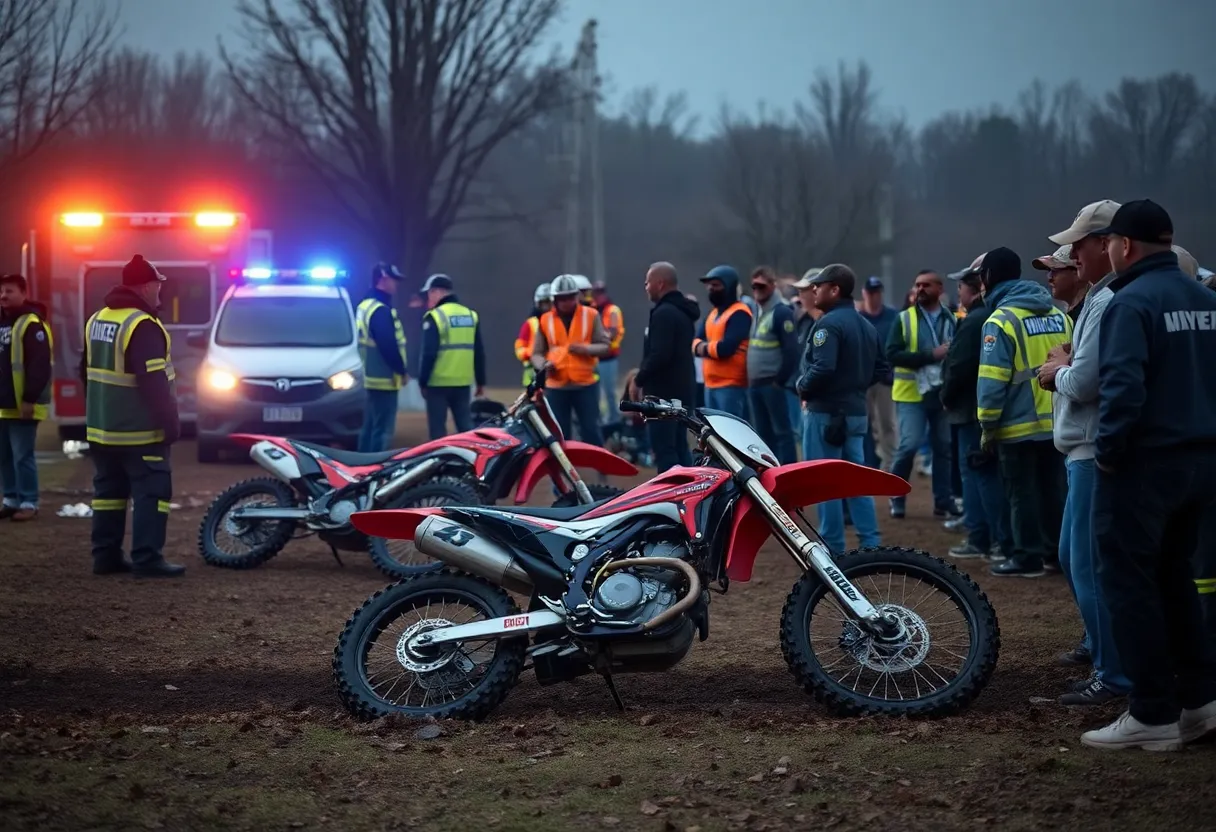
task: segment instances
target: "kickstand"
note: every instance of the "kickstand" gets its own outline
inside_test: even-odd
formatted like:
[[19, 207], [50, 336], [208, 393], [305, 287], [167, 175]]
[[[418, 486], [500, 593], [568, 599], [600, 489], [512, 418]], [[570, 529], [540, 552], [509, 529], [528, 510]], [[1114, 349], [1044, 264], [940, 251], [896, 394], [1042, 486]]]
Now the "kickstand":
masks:
[[331, 552], [334, 558], [340, 567], [344, 568], [344, 564], [340, 556], [338, 551], [335, 547], [331, 545]]
[[608, 687], [610, 693], [619, 711], [624, 712], [625, 706], [618, 692], [610, 671], [606, 667], [600, 672]]

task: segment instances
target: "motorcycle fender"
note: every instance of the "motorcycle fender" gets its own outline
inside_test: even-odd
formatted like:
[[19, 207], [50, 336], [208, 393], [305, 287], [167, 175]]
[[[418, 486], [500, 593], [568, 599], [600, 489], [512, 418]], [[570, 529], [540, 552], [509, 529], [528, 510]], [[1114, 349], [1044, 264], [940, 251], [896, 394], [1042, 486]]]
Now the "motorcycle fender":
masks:
[[351, 517], [351, 521], [355, 528], [371, 537], [400, 540], [413, 540], [417, 527], [430, 515], [443, 513], [443, 507], [431, 507], [429, 508], [377, 510], [355, 512]]
[[[567, 439], [563, 444], [563, 448], [572, 465], [580, 471], [587, 469], [609, 476], [636, 476], [639, 472], [636, 466], [604, 449], [590, 444]], [[557, 479], [559, 475], [556, 462], [548, 448], [541, 447], [532, 454], [519, 480], [515, 497], [516, 505], [525, 503], [538, 483], [547, 476]]]
[[[828, 501], [863, 496], [889, 497], [906, 496], [911, 490], [910, 484], [898, 476], [865, 466], [841, 460], [817, 460], [791, 464], [765, 470], [760, 476], [760, 483], [787, 512]], [[750, 581], [757, 552], [772, 533], [765, 515], [752, 497], [743, 496], [736, 507], [727, 548], [727, 574], [732, 581]]]

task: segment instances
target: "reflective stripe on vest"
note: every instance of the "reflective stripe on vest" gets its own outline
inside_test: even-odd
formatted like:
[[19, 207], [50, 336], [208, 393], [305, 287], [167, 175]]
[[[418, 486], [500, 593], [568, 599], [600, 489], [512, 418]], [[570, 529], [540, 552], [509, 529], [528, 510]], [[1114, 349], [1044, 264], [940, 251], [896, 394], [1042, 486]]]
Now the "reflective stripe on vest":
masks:
[[[25, 387], [24, 337], [29, 326], [33, 323], [41, 324], [46, 335], [47, 345], [52, 363], [54, 354], [53, 339], [50, 326], [34, 313], [27, 313], [16, 320], [12, 328], [10, 353], [12, 378], [14, 393], [15, 409], [0, 409], [0, 418], [21, 419], [20, 407], [23, 402]], [[48, 419], [52, 384], [48, 375], [48, 381], [33, 408], [33, 419], [39, 421]]]
[[[1038, 370], [1046, 361], [1049, 350], [1053, 347], [1071, 341], [1073, 325], [1070, 317], [1055, 309], [1046, 314], [1009, 306], [996, 309], [986, 322], [995, 325], [1013, 342], [1012, 366], [1004, 367], [981, 363], [977, 377], [1009, 385], [1009, 390], [1002, 411], [977, 409], [977, 418], [985, 424], [985, 432], [995, 441], [1014, 441], [1038, 437], [1051, 438], [1053, 429], [1052, 393], [1043, 389], [1037, 379]], [[988, 427], [992, 422], [997, 422], [996, 427]], [[1032, 326], [1040, 331], [1031, 331]]]
[[736, 302], [721, 312], [715, 308], [707, 317], [705, 323], [706, 340], [710, 345], [710, 354], [705, 357], [703, 364], [704, 387], [711, 389], [725, 387], [747, 385], [747, 367], [746, 356], [749, 344], [748, 338], [744, 340], [729, 358], [717, 358], [714, 354], [716, 350], [715, 344], [725, 336], [727, 323], [731, 316], [740, 311], [752, 317], [751, 309], [743, 302]]
[[429, 387], [466, 387], [474, 383], [475, 374], [474, 347], [479, 318], [476, 312], [460, 304], [448, 302], [434, 308], [427, 313], [437, 328], [439, 344], [437, 356], [427, 383]]
[[382, 307], [387, 308], [392, 318], [396, 345], [404, 366], [406, 362], [406, 339], [402, 325], [395, 309], [376, 298], [370, 297], [363, 300], [358, 306], [356, 312], [356, 325], [358, 337], [358, 347], [364, 370], [364, 385], [367, 390], [396, 391], [400, 390], [404, 383], [404, 376], [395, 373], [381, 353], [370, 331], [370, 323], [375, 312]]
[[779, 338], [774, 336], [772, 322], [776, 307], [775, 306], [762, 315], [757, 323], [749, 343], [749, 349], [779, 349], [781, 345]]
[[[922, 401], [922, 397], [917, 388], [916, 372], [913, 368], [895, 366], [893, 374], [892, 399], [896, 402], [914, 403]], [[914, 352], [919, 351], [919, 316], [916, 312], [917, 308], [914, 306], [899, 313], [899, 320], [904, 337], [907, 351]]]
[[515, 342], [515, 353], [517, 358], [523, 365], [523, 386], [530, 384], [535, 374], [534, 368], [530, 361], [532, 354], [535, 337], [539, 327], [539, 317], [531, 316], [526, 321], [529, 332], [527, 341], [517, 338]]
[[554, 368], [546, 378], [546, 387], [558, 388], [569, 385], [588, 386], [598, 382], [597, 357], [570, 353], [569, 346], [574, 343], [591, 344], [595, 321], [598, 313], [594, 308], [580, 305], [573, 314], [569, 331], [559, 317], [555, 309], [548, 312], [541, 318], [541, 325], [544, 329], [549, 349], [546, 358], [554, 364]]
[[103, 445], [134, 446], [160, 443], [164, 441], [164, 431], [154, 420], [152, 411], [143, 400], [138, 387], [137, 374], [126, 364], [126, 350], [137, 325], [146, 320], [154, 321], [165, 337], [165, 355], [147, 360], [142, 372], [165, 372], [169, 381], [170, 395], [176, 397], [174, 368], [171, 359], [170, 336], [158, 319], [141, 310], [133, 308], [114, 309], [105, 307], [90, 318], [85, 328], [86, 360], [86, 438], [88, 442]]
[[608, 303], [601, 312], [601, 321], [606, 331], [616, 327], [617, 332], [610, 342], [609, 350], [605, 358], [609, 360], [618, 357], [625, 332], [623, 320], [623, 314], [618, 305]]

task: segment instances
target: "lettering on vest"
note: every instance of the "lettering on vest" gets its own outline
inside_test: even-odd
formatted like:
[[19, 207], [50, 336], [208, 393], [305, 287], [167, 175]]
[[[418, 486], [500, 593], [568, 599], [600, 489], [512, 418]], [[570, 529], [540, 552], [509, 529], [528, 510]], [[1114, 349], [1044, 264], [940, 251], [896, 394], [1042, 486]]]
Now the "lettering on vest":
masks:
[[456, 315], [447, 318], [450, 327], [455, 328], [470, 328], [475, 326], [476, 322], [473, 316], [469, 315]]
[[1180, 310], [1164, 313], [1166, 329], [1169, 334], [1182, 331], [1211, 331], [1216, 330], [1216, 313], [1210, 310]]
[[113, 343], [118, 332], [119, 324], [106, 322], [95, 320], [90, 329], [90, 340], [106, 343]]
[[13, 327], [12, 325], [6, 325], [0, 328], [0, 348], [6, 348], [11, 344]]
[[1065, 317], [1061, 315], [1053, 315], [1049, 316], [1031, 317], [1024, 318], [1022, 322], [1028, 335], [1059, 334], [1065, 333]]

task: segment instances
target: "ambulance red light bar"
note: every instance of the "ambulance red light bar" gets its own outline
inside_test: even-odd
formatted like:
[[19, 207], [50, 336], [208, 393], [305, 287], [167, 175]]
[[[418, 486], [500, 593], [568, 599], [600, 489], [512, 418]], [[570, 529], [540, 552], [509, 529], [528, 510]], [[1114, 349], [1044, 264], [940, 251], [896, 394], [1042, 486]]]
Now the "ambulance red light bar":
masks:
[[140, 212], [136, 213], [120, 212], [69, 212], [60, 215], [59, 220], [64, 227], [84, 229], [116, 226], [148, 231], [167, 230], [182, 230], [192, 228], [211, 233], [234, 230], [245, 221], [245, 215], [231, 212], [206, 211], [193, 213], [171, 212]]
[[343, 279], [347, 277], [347, 272], [330, 266], [323, 265], [305, 269], [280, 269], [264, 267], [250, 267], [242, 269], [232, 269], [229, 274], [229, 278], [263, 283], [308, 281], [312, 282], [325, 283]]
[[96, 228], [102, 226], [103, 222], [103, 215], [100, 213], [88, 212], [70, 212], [61, 215], [60, 220], [64, 226], [76, 228]]
[[221, 212], [202, 212], [195, 215], [195, 225], [201, 228], [231, 228], [235, 226], [237, 222], [237, 217], [235, 213]]

